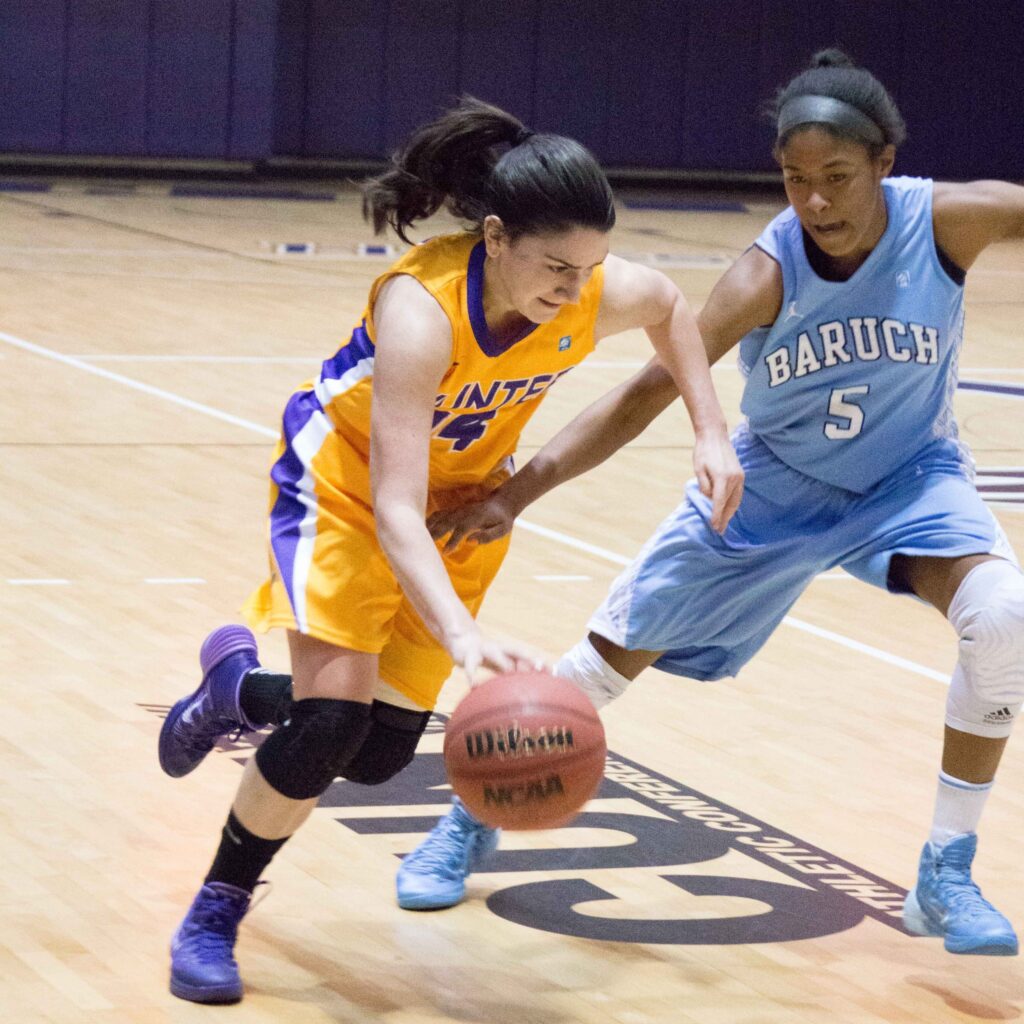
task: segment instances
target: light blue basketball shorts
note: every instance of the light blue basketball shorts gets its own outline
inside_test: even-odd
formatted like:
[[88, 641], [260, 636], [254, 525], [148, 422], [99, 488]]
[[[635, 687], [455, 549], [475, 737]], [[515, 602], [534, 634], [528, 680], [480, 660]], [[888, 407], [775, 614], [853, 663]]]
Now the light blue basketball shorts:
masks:
[[704, 681], [734, 675], [761, 648], [814, 576], [837, 566], [874, 586], [889, 589], [889, 563], [895, 553], [952, 557], [989, 552], [1016, 561], [1005, 535], [974, 487], [967, 458], [958, 443], [942, 439], [932, 442], [915, 458], [862, 495], [814, 479], [782, 463], [759, 438], [742, 426], [732, 437], [746, 475], [743, 501], [723, 536], [709, 527], [711, 504], [691, 479], [683, 503], [663, 522], [631, 565], [617, 579], [587, 628], [624, 648], [667, 652], [654, 664], [665, 671]]

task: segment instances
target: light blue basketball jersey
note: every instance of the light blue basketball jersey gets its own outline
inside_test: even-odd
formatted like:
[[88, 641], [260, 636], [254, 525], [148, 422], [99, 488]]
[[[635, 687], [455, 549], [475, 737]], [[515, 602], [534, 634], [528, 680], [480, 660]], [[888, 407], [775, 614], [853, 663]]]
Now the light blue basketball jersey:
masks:
[[740, 344], [740, 367], [748, 377], [741, 405], [751, 429], [783, 462], [816, 479], [862, 494], [938, 438], [957, 439], [952, 407], [963, 326], [963, 287], [952, 279], [939, 260], [932, 231], [932, 180], [903, 177], [883, 181], [888, 217], [887, 229], [868, 259], [847, 282], [829, 282], [818, 276], [807, 261], [801, 224], [791, 206], [770, 223], [755, 244], [781, 265], [784, 289], [782, 309], [774, 325], [750, 332]]

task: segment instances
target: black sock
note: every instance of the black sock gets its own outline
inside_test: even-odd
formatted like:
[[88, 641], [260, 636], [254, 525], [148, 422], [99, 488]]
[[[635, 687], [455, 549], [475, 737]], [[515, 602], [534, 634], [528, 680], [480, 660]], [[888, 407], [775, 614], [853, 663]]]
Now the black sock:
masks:
[[288, 837], [274, 840], [260, 838], [247, 830], [231, 811], [223, 830], [220, 845], [205, 882], [221, 882], [231, 884], [252, 893], [263, 871]]
[[292, 679], [290, 675], [272, 673], [264, 669], [255, 669], [247, 673], [242, 682], [239, 697], [240, 708], [249, 722], [258, 727], [262, 727], [268, 724], [280, 725], [288, 718], [292, 699]]

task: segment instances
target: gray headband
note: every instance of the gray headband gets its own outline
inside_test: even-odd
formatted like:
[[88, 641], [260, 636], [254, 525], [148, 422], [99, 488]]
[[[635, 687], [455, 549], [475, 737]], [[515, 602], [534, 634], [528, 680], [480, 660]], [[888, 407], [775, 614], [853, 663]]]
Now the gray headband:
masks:
[[885, 136], [878, 124], [856, 107], [841, 100], [826, 96], [804, 94], [787, 101], [778, 113], [777, 138], [781, 139], [795, 127], [812, 124], [823, 124], [832, 125], [858, 140], [870, 145], [884, 145]]

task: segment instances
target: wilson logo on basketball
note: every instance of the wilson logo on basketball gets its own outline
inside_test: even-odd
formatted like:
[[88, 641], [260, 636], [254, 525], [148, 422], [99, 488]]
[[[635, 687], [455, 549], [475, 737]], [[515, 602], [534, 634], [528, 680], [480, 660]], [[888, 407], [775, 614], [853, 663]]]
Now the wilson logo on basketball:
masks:
[[522, 726], [515, 720], [510, 726], [469, 732], [464, 737], [469, 758], [496, 758], [501, 759], [531, 757], [537, 755], [554, 755], [568, 753], [574, 749], [573, 729], [563, 726], [541, 727], [535, 730]]
[[561, 778], [557, 775], [552, 775], [544, 779], [531, 779], [519, 784], [504, 785], [498, 784], [484, 784], [484, 803], [498, 808], [505, 807], [516, 807], [545, 801], [551, 798], [564, 796], [564, 790]]

